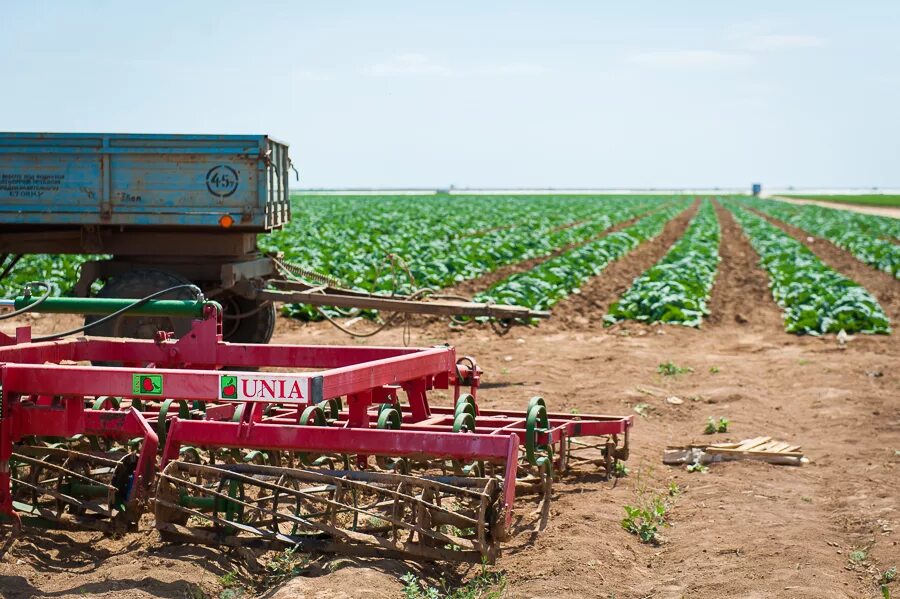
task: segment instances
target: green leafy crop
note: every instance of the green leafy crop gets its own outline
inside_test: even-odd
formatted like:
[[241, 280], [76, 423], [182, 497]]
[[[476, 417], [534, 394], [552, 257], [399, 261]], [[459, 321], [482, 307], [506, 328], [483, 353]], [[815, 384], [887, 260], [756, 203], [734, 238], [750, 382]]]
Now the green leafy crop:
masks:
[[751, 207], [780, 220], [795, 226], [812, 235], [826, 239], [849, 252], [861, 261], [873, 267], [889, 273], [896, 278], [900, 278], [900, 220], [888, 217], [855, 213], [851, 211], [835, 209], [814, 205], [799, 206], [777, 201], [749, 197], [745, 202]]
[[[266, 250], [283, 252], [286, 260], [333, 277], [349, 287], [379, 293], [410, 293], [416, 288], [445, 288], [513, 263], [545, 256], [560, 248], [585, 243], [615, 224], [627, 220], [659, 206], [660, 199], [652, 196], [605, 197], [601, 196], [471, 196], [438, 194], [413, 196], [294, 196], [292, 209], [295, 219], [283, 229], [261, 239], [260, 244]], [[287, 313], [300, 317], [317, 318], [316, 310], [307, 306], [292, 306]], [[392, 269], [387, 262], [387, 256], [395, 256], [409, 269]]]
[[76, 282], [81, 265], [87, 260], [100, 258], [98, 256], [84, 255], [64, 255], [33, 254], [23, 256], [7, 277], [0, 281], [0, 297], [12, 297], [21, 294], [26, 283], [34, 281], [45, 281], [56, 286], [58, 290], [64, 294], [70, 291]]
[[743, 229], [753, 247], [760, 256], [762, 266], [769, 274], [773, 298], [784, 310], [785, 330], [793, 333], [814, 335], [839, 332], [890, 333], [888, 318], [876, 299], [863, 287], [826, 266], [805, 246], [764, 219], [728, 201], [726, 205]]
[[697, 214], [682, 237], [659, 262], [634, 281], [632, 287], [625, 292], [619, 301], [611, 305], [608, 313], [604, 318], [605, 324], [609, 325], [626, 319], [645, 322], [663, 322], [695, 327], [699, 327], [704, 316], [708, 314], [707, 303], [720, 259], [718, 252], [721, 231], [710, 200], [704, 200]]
[[513, 275], [499, 282], [475, 297], [476, 301], [521, 305], [537, 310], [545, 310], [567, 296], [577, 291], [584, 281], [602, 272], [608, 264], [627, 254], [643, 242], [660, 234], [666, 223], [686, 208], [685, 200], [678, 200], [675, 206], [669, 206], [656, 211], [626, 228], [566, 252], [542, 263], [529, 271]]

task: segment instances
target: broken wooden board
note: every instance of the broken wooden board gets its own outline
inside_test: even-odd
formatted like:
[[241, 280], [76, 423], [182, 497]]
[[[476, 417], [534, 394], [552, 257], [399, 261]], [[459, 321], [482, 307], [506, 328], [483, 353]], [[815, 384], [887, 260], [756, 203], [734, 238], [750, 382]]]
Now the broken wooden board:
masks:
[[663, 463], [669, 465], [698, 464], [708, 464], [716, 462], [743, 460], [756, 460], [774, 464], [798, 466], [810, 462], [801, 451], [801, 446], [773, 439], [767, 436], [763, 436], [732, 443], [700, 444], [693, 444], [686, 446], [670, 446], [664, 450]]

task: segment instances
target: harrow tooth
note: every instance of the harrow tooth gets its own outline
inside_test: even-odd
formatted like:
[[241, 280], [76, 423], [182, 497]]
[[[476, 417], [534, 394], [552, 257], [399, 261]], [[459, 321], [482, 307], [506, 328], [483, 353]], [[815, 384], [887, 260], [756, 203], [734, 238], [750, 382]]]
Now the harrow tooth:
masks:
[[[482, 374], [475, 361], [446, 346], [423, 348], [295, 346], [222, 343], [220, 306], [211, 302], [190, 307], [200, 318], [180, 340], [164, 336], [153, 340], [81, 338], [34, 344], [0, 339], [0, 520], [37, 524], [114, 531], [135, 527], [149, 498], [163, 539], [245, 548], [296, 547], [300, 549], [421, 560], [494, 561], [510, 528], [517, 494], [534, 493], [540, 497], [541, 527], [546, 524], [554, 476], [586, 467], [611, 474], [628, 453], [628, 432], [634, 417], [551, 413], [542, 397], [532, 398], [525, 411], [480, 409], [476, 398]], [[445, 389], [455, 398], [451, 406], [430, 406], [428, 396], [434, 389]], [[160, 310], [169, 305], [150, 302], [145, 309]], [[100, 366], [111, 359], [130, 367]]]
[[[230, 545], [245, 539], [258, 546], [262, 541], [345, 553], [380, 554], [398, 557], [477, 562], [495, 559], [497, 549], [492, 529], [501, 525], [497, 519], [502, 488], [495, 479], [448, 477], [416, 477], [399, 474], [337, 470], [301, 470], [244, 464], [215, 467], [172, 461], [159, 476], [155, 505], [156, 526], [166, 537], [171, 533], [194, 542]], [[238, 483], [241, 493], [225, 492]]]
[[137, 455], [133, 453], [90, 453], [62, 447], [22, 445], [16, 448], [12, 456], [12, 498], [18, 510], [27, 516], [65, 527], [75, 527], [112, 532], [135, 527], [139, 508], [128, 501], [127, 494], [137, 463]]

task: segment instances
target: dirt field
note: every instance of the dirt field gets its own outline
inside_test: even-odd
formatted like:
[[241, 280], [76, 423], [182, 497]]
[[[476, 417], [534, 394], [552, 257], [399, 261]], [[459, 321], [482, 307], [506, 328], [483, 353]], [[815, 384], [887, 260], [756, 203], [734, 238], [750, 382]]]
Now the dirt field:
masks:
[[771, 196], [771, 198], [790, 203], [799, 204], [810, 204], [833, 208], [848, 210], [863, 213], [896, 218], [900, 218], [900, 208], [885, 206], [875, 206], [820, 200], [794, 198], [782, 196]]
[[[671, 222], [661, 236], [613, 265], [554, 310], [554, 319], [534, 328], [518, 328], [501, 338], [486, 328], [451, 329], [441, 323], [418, 322], [411, 332], [413, 346], [450, 342], [463, 354], [475, 356], [486, 373], [479, 400], [482, 407], [524, 408], [530, 396], [541, 393], [553, 410], [634, 415], [637, 404], [646, 404], [633, 429], [628, 477], [606, 482], [595, 476], [565, 477], [555, 483], [550, 524], [539, 535], [533, 531], [535, 503], [519, 501], [515, 533], [492, 571], [506, 574], [504, 597], [701, 598], [858, 598], [879, 596], [877, 576], [900, 561], [900, 379], [900, 344], [895, 336], [855, 336], [842, 348], [835, 339], [786, 335], [755, 254], [725, 210], [718, 210], [723, 229], [722, 261], [711, 304], [712, 316], [700, 330], [627, 324], [605, 329], [600, 322], [606, 307], [645, 269], [661, 257], [686, 226], [689, 213]], [[110, 540], [94, 533], [31, 532], [9, 545], [0, 559], [0, 596], [11, 598], [50, 597], [238, 597], [243, 582], [260, 579], [240, 556], [198, 547], [163, 545], [151, 531]], [[446, 571], [390, 561], [371, 562], [317, 558], [304, 567], [303, 575], [272, 587], [266, 597], [402, 597], [401, 575], [411, 571], [434, 584], [440, 576], [457, 583], [480, 569]], [[660, 463], [664, 446], [710, 439], [701, 433], [709, 416], [729, 418], [731, 427], [715, 441], [767, 435], [801, 445], [811, 462], [802, 468], [745, 462], [712, 465], [707, 473], [692, 473]], [[639, 490], [665, 492], [672, 481], [680, 488], [658, 546], [644, 544], [621, 528], [624, 505], [637, 503]], [[881, 302], [896, 327], [900, 320], [900, 282], [861, 264], [827, 241], [802, 239], [827, 263], [866, 286]], [[281, 342], [344, 344], [356, 343], [324, 323], [305, 325], [280, 318], [276, 339]], [[77, 322], [69, 317], [34, 319], [36, 329], [47, 332]], [[676, 377], [657, 374], [658, 364], [669, 361], [694, 370]], [[368, 342], [381, 345], [402, 343], [402, 331], [395, 328]], [[864, 559], [850, 560], [853, 551], [864, 551]], [[678, 406], [665, 401], [674, 395], [684, 401]]]

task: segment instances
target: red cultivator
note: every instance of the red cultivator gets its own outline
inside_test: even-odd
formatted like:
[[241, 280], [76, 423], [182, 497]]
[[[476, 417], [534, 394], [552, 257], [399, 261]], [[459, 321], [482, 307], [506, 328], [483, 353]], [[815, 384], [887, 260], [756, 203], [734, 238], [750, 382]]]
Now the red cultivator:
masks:
[[[18, 329], [15, 340], [0, 334], [0, 518], [110, 530], [134, 524], [151, 494], [157, 528], [165, 539], [249, 547], [296, 546], [303, 549], [426, 559], [476, 561], [493, 560], [509, 527], [516, 490], [537, 490], [548, 500], [553, 473], [579, 464], [594, 465], [610, 475], [616, 460], [626, 458], [631, 417], [549, 414], [543, 399], [533, 398], [524, 412], [479, 410], [476, 399], [481, 372], [470, 358], [457, 359], [453, 347], [409, 348], [229, 344], [221, 341], [221, 309], [214, 303], [159, 301], [140, 308], [150, 314], [173, 309], [199, 317], [178, 341], [161, 334], [156, 340], [89, 338], [31, 342], [29, 328]], [[451, 390], [453, 407], [432, 407], [427, 396], [435, 389]], [[118, 306], [104, 306], [95, 310], [111, 312]], [[155, 474], [155, 493], [148, 492]]]

